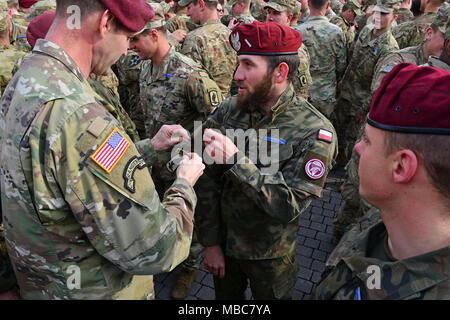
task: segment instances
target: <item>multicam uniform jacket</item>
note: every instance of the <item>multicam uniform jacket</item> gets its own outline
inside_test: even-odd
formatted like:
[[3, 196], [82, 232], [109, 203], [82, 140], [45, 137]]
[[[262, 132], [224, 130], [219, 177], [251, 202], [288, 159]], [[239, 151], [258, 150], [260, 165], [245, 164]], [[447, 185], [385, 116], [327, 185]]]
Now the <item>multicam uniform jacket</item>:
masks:
[[[26, 299], [127, 299], [152, 298], [153, 290], [152, 274], [171, 270], [188, 255], [193, 226], [192, 221], [196, 200], [195, 192], [185, 179], [177, 179], [167, 192], [161, 205], [146, 167], [155, 153], [148, 140], [133, 144], [121, 125], [103, 105], [102, 98], [94, 92], [73, 60], [57, 44], [39, 38], [30, 58], [25, 61], [6, 89], [1, 101], [0, 118], [1, 137], [2, 207], [7, 249], [20, 287], [21, 296]], [[72, 286], [71, 277], [78, 268], [79, 285]]]
[[[222, 245], [226, 255], [239, 259], [259, 260], [282, 257], [293, 252], [295, 248], [300, 214], [306, 210], [314, 196], [321, 197], [327, 173], [332, 168], [337, 142], [333, 127], [328, 120], [305, 100], [295, 95], [291, 84], [272, 108], [272, 115], [264, 115], [258, 111], [246, 113], [236, 108], [236, 97], [229, 98], [222, 103], [207, 120], [204, 126], [220, 130], [224, 135], [229, 128], [244, 134], [252, 132], [247, 129], [255, 129], [254, 135], [250, 134], [244, 138], [238, 135], [235, 142], [240, 151], [235, 164], [213, 165], [208, 168], [209, 177], [203, 176], [195, 186], [199, 199], [195, 225], [201, 243], [206, 246]], [[265, 142], [272, 160], [270, 164], [261, 157], [253, 159], [247, 148], [255, 143], [264, 148]], [[309, 170], [312, 163], [319, 165], [313, 176]], [[328, 138], [321, 140], [321, 133], [325, 133]], [[245, 143], [248, 147], [243, 150], [241, 143]], [[213, 183], [218, 184], [220, 188], [214, 187]], [[198, 139], [198, 134], [194, 134], [194, 139]], [[279, 130], [278, 138], [275, 130]]]
[[[450, 299], [450, 246], [432, 252], [402, 260], [395, 259], [391, 254], [387, 244], [387, 230], [380, 218], [378, 210], [374, 207], [350, 230], [344, 236], [331, 254], [321, 280], [314, 288], [312, 294], [313, 299], [327, 300], [331, 299], [338, 300], [378, 300], [382, 299], [391, 300], [410, 300], [414, 299], [431, 300]], [[380, 269], [379, 290], [375, 286], [376, 282], [374, 278], [376, 268]]]

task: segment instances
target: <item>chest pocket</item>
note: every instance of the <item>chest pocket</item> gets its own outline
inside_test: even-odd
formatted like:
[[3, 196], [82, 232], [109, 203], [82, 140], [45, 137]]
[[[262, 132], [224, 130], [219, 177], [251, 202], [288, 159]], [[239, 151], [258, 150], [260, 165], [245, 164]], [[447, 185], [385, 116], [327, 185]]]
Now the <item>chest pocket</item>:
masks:
[[[132, 141], [122, 130], [118, 128], [114, 122], [107, 124], [103, 123], [97, 118], [93, 123], [97, 123], [104, 126], [103, 130], [100, 128], [88, 130], [79, 138], [75, 147], [80, 153], [81, 157], [78, 166], [82, 176], [86, 170], [96, 178], [101, 180], [108, 186], [135, 203], [146, 207], [150, 207], [153, 196], [154, 186], [145, 162], [141, 157]], [[94, 184], [88, 192], [79, 192], [83, 195], [89, 194], [94, 198], [98, 197], [102, 198], [101, 192], [109, 193], [108, 188]], [[84, 184], [76, 186], [76, 190], [87, 187]], [[81, 199], [85, 204], [93, 199]], [[113, 139], [111, 144], [114, 150], [111, 150], [111, 145], [106, 146], [111, 139]], [[100, 156], [101, 152], [105, 154], [105, 157]], [[101, 195], [95, 195], [96, 191]], [[122, 150], [116, 148], [123, 148], [123, 152]]]

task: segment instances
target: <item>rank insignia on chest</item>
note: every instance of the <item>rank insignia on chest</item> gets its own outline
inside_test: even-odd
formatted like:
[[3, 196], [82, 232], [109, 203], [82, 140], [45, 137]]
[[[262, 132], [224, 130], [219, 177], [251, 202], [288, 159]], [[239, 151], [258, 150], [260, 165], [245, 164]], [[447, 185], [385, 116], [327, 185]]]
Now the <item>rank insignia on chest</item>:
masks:
[[90, 158], [109, 174], [122, 157], [128, 148], [130, 144], [128, 140], [123, 136], [116, 127], [108, 137], [95, 152]]

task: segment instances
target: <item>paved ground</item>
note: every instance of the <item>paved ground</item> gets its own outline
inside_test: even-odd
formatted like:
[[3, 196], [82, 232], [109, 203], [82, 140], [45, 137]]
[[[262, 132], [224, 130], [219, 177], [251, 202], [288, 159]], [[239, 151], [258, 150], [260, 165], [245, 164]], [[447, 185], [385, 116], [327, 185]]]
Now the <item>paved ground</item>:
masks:
[[[325, 265], [325, 262], [335, 245], [332, 233], [332, 222], [342, 202], [338, 189], [343, 180], [345, 170], [341, 167], [329, 173], [322, 199], [315, 199], [307, 210], [301, 217], [298, 235], [297, 258], [301, 266], [296, 284], [293, 298], [299, 300], [309, 298], [313, 285], [318, 282]], [[199, 271], [190, 295], [186, 300], [215, 300], [213, 279], [210, 273], [203, 269], [203, 262], [202, 267]], [[170, 273], [160, 274], [154, 277], [155, 283], [156, 300], [169, 300], [171, 291], [174, 286], [180, 270], [177, 268]], [[250, 289], [247, 289], [247, 298], [252, 299]]]

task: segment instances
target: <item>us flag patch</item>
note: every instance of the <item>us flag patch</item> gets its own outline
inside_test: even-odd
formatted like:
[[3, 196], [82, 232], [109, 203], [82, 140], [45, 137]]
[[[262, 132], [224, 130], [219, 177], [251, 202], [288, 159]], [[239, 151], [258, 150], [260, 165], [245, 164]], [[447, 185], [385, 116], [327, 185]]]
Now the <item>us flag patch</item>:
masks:
[[109, 174], [124, 154], [130, 144], [128, 140], [115, 128], [113, 132], [109, 136], [90, 158], [95, 162], [101, 167]]
[[318, 140], [324, 141], [330, 143], [332, 142], [333, 138], [333, 133], [324, 129], [320, 129], [318, 133]]

